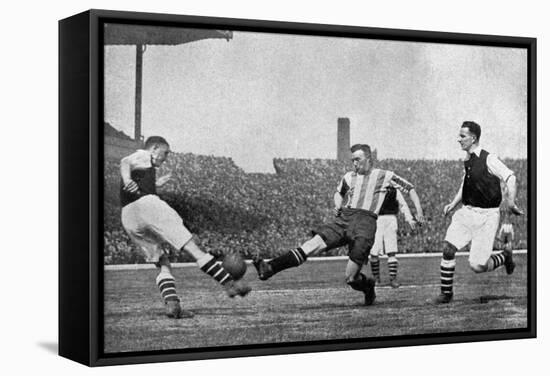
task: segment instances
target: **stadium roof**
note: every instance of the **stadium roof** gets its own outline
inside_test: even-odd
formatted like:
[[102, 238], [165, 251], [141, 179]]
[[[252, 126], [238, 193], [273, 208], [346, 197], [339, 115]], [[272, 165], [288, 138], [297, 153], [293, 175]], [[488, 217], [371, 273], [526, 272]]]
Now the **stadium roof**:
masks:
[[111, 24], [105, 24], [104, 31], [104, 45], [177, 45], [205, 39], [226, 39], [228, 42], [233, 36], [232, 31], [205, 29], [194, 29], [171, 27], [167, 27], [144, 25], [120, 24]]
[[104, 45], [116, 45], [120, 46], [129, 45], [136, 46], [136, 82], [134, 138], [138, 142], [142, 137], [141, 123], [142, 77], [143, 54], [147, 45], [169, 45], [173, 46], [206, 39], [224, 39], [228, 42], [233, 36], [232, 31], [207, 29], [195, 29], [189, 28], [126, 24], [104, 23]]

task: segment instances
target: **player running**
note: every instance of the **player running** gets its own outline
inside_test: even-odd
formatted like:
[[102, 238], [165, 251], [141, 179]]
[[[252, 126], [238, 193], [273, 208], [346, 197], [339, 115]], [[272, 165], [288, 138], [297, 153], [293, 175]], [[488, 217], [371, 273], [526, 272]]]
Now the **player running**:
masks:
[[132, 154], [122, 159], [120, 164], [121, 184], [120, 194], [122, 210], [121, 215], [122, 224], [132, 241], [144, 251], [147, 261], [155, 263], [159, 270], [156, 282], [166, 309], [166, 314], [172, 318], [192, 317], [192, 313], [182, 309], [175, 287], [175, 279], [172, 273], [169, 257], [160, 246], [165, 241], [175, 248], [184, 250], [192, 256], [201, 270], [220, 283], [225, 289], [229, 297], [244, 296], [252, 290], [242, 281], [235, 281], [227, 271], [217, 262], [211, 254], [203, 252], [193, 240], [192, 235], [184, 225], [180, 216], [164, 201], [157, 194], [157, 189], [167, 183], [170, 178], [170, 174], [157, 178], [156, 171], [165, 161], [170, 151], [168, 142], [164, 138], [157, 136], [152, 136], [145, 141], [145, 150], [138, 150]]
[[380, 283], [380, 256], [385, 253], [388, 257], [387, 261], [389, 270], [390, 284], [391, 288], [399, 288], [400, 284], [397, 279], [398, 269], [398, 262], [396, 255], [398, 250], [397, 239], [398, 222], [397, 217], [398, 212], [403, 213], [406, 221], [414, 231], [416, 224], [408, 205], [401, 192], [393, 187], [389, 187], [379, 213], [377, 221], [377, 226], [374, 244], [370, 253], [370, 263], [372, 274], [375, 279], [376, 283]]
[[502, 201], [501, 182], [505, 183], [507, 192], [506, 205], [508, 212], [517, 215], [524, 214], [517, 206], [515, 202], [516, 194], [516, 176], [494, 154], [490, 154], [479, 146], [481, 128], [476, 122], [466, 121], [461, 126], [458, 139], [460, 146], [467, 154], [464, 162], [465, 174], [461, 185], [453, 201], [444, 207], [444, 215], [447, 216], [460, 202], [464, 205], [455, 212], [446, 234], [442, 260], [440, 266], [441, 294], [432, 301], [436, 304], [443, 304], [451, 302], [453, 295], [453, 280], [456, 262], [455, 257], [456, 251], [471, 243], [469, 258], [470, 267], [474, 272], [479, 273], [492, 271], [504, 265], [508, 274], [512, 274], [515, 267], [511, 247], [495, 255], [491, 255], [495, 237], [499, 223], [499, 207]]
[[325, 224], [312, 232], [314, 236], [299, 247], [291, 250], [280, 256], [268, 262], [258, 257], [254, 261], [260, 280], [266, 280], [275, 274], [283, 270], [301, 265], [311, 253], [324, 251], [347, 244], [349, 248], [349, 259], [345, 272], [345, 281], [353, 289], [364, 293], [365, 305], [372, 305], [375, 299], [375, 280], [367, 277], [361, 273], [362, 264], [367, 263], [370, 250], [374, 242], [377, 216], [390, 186], [404, 192], [408, 192], [415, 206], [419, 223], [423, 221], [423, 214], [419, 199], [413, 185], [390, 171], [373, 168], [372, 156], [370, 147], [365, 144], [357, 144], [351, 147], [354, 170], [345, 174], [340, 183], [334, 196], [334, 213], [336, 217], [334, 221]]

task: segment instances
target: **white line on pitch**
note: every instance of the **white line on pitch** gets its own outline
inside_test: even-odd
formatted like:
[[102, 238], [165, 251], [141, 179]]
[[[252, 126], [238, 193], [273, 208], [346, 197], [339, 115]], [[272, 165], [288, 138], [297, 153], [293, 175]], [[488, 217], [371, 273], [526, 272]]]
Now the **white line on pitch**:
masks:
[[[262, 293], [266, 293], [279, 294], [292, 292], [293, 293], [304, 292], [308, 293], [323, 292], [347, 290], [348, 288], [347, 286], [343, 286], [340, 288], [331, 287], [325, 288], [295, 289], [255, 289], [251, 292]], [[418, 288], [433, 287], [435, 288], [440, 286], [440, 284], [405, 284], [398, 288], [396, 290], [390, 286], [376, 286], [376, 290], [384, 289], [393, 290], [397, 291], [403, 289], [413, 289]]]
[[[132, 270], [155, 269], [154, 264], [119, 264], [115, 265], [105, 265], [103, 270]], [[437, 252], [439, 253], [413, 253], [397, 254], [397, 258], [403, 259], [408, 258], [422, 258], [441, 257], [443, 253]], [[349, 256], [331, 256], [327, 257], [312, 257], [308, 258], [308, 262], [329, 261], [336, 261], [347, 260]], [[196, 267], [196, 263], [192, 262], [185, 263], [171, 263], [172, 267], [176, 268], [189, 267]], [[519, 250], [514, 250], [514, 254], [526, 254], [528, 250], [524, 249]], [[456, 256], [467, 256], [470, 252], [457, 252]], [[246, 264], [251, 264], [252, 260], [246, 260]], [[384, 255], [380, 258], [385, 258], [388, 256]], [[500, 251], [496, 251], [492, 253], [497, 253]]]

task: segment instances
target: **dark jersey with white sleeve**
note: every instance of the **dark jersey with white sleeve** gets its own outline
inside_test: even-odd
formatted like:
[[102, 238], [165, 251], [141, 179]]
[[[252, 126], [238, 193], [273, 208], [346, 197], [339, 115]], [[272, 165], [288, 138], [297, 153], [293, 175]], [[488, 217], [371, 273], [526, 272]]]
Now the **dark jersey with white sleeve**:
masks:
[[137, 192], [132, 193], [125, 190], [123, 182], [121, 178], [120, 191], [121, 208], [133, 202], [146, 195], [152, 194], [157, 195], [156, 186], [156, 168], [152, 165], [150, 152], [143, 150], [139, 150], [127, 157], [129, 159], [131, 174], [131, 178], [138, 186]]
[[395, 188], [389, 187], [382, 205], [380, 209], [379, 215], [397, 215], [399, 211], [399, 204], [397, 200], [397, 192]]
[[482, 208], [498, 208], [502, 200], [501, 185], [501, 181], [505, 182], [513, 173], [496, 157], [485, 150], [478, 148], [468, 155], [468, 159], [464, 161], [465, 174], [464, 177], [462, 195], [462, 204]]

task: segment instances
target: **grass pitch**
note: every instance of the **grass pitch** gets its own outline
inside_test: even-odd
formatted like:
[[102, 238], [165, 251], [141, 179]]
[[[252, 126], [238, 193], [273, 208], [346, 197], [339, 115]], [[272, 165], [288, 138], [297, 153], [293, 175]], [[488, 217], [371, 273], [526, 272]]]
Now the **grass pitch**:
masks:
[[[515, 255], [517, 266], [513, 275], [507, 276], [503, 267], [492, 273], [474, 274], [468, 267], [467, 257], [458, 257], [455, 278], [455, 297], [451, 304], [440, 306], [429, 305], [426, 301], [439, 293], [439, 257], [413, 258], [400, 257], [399, 278], [403, 285], [396, 290], [388, 286], [387, 267], [385, 260], [381, 261], [382, 284], [377, 287], [377, 298], [373, 306], [363, 307], [363, 295], [349, 288], [344, 282], [345, 260], [309, 261], [299, 267], [284, 271], [264, 282], [258, 280], [254, 269], [250, 264], [245, 278], [254, 289], [246, 298], [229, 299], [221, 287], [195, 267], [174, 268], [176, 283], [184, 308], [195, 312], [195, 318], [176, 320], [166, 317], [155, 282], [156, 270], [106, 270], [104, 290], [104, 353], [193, 348], [372, 337], [519, 328], [527, 328], [527, 288], [526, 255]], [[363, 269], [370, 275], [370, 265]]]

